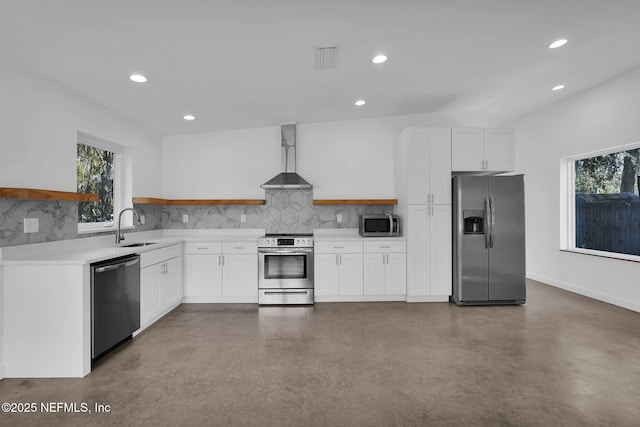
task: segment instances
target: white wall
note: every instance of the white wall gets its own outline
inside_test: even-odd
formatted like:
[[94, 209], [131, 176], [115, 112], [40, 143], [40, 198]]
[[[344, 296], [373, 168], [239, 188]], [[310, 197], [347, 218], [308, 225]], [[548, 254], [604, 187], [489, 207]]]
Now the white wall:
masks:
[[[394, 198], [393, 181], [393, 139], [405, 126], [487, 126], [486, 114], [471, 112], [427, 114], [319, 123], [297, 124], [297, 172], [314, 186], [314, 199], [352, 198]], [[279, 126], [265, 128], [169, 136], [163, 140], [162, 179], [163, 197], [171, 199], [180, 198], [203, 198], [216, 199], [239, 198], [264, 198], [264, 191], [259, 186], [280, 172], [281, 167]]]
[[76, 143], [78, 130], [132, 148], [133, 166], [133, 196], [159, 197], [161, 189], [159, 175], [161, 152], [160, 138], [118, 115], [30, 72], [0, 57], [0, 114], [2, 121], [0, 134], [0, 187], [33, 188], [76, 192]]
[[560, 203], [567, 202], [560, 199], [560, 159], [568, 156], [631, 143], [640, 142], [640, 67], [587, 91], [569, 98], [509, 125], [516, 129], [517, 152], [517, 169], [526, 174], [527, 274], [534, 279], [631, 309], [640, 311], [640, 263], [560, 251]]

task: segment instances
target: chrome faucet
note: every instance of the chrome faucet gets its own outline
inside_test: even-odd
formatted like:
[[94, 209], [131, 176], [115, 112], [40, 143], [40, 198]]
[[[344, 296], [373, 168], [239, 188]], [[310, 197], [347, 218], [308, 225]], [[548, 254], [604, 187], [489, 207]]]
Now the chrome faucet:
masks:
[[138, 221], [138, 225], [142, 225], [140, 218], [137, 212], [131, 207], [129, 207], [121, 210], [118, 216], [118, 221], [116, 235], [116, 244], [120, 244], [121, 240], [125, 240], [124, 234], [121, 230], [121, 217], [124, 212], [129, 210], [133, 212]]

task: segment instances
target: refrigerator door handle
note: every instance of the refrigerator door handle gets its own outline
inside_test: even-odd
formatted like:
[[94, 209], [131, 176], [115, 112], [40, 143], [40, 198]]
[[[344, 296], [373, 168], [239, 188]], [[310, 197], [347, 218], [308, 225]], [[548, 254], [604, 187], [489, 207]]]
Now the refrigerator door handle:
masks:
[[485, 249], [488, 249], [490, 244], [490, 239], [491, 231], [490, 216], [491, 212], [489, 198], [485, 196], [484, 217], [484, 229], [485, 245]]
[[490, 230], [489, 247], [493, 249], [494, 243], [494, 237], [495, 215], [495, 206], [493, 196], [489, 197], [490, 219]]

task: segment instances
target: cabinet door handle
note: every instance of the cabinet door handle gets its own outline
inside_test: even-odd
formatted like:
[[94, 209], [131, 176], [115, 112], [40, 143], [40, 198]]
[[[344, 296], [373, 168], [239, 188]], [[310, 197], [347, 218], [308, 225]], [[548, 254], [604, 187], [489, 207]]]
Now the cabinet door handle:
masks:
[[384, 245], [380, 246], [380, 248], [389, 248], [392, 246], [387, 245]]
[[245, 247], [241, 246], [237, 246], [239, 247], [234, 247], [234, 249], [245, 249]]
[[345, 247], [341, 246], [335, 246], [332, 248], [337, 249], [342, 249]]
[[222, 264], [224, 267], [225, 263], [225, 257], [223, 254], [221, 257], [222, 260]]
[[340, 255], [336, 254], [336, 265], [339, 265], [339, 256]]
[[222, 264], [222, 257], [223, 256], [219, 255], [219, 261], [218, 265], [221, 266]]

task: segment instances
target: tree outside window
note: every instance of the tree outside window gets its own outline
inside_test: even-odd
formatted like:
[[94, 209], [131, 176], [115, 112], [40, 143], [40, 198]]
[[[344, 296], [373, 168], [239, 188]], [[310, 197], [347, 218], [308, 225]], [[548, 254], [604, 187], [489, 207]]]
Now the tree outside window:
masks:
[[103, 223], [107, 225], [113, 224], [114, 208], [114, 182], [116, 153], [89, 145], [77, 143], [77, 193], [98, 194], [99, 198], [97, 202], [78, 202], [78, 223]]

